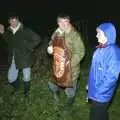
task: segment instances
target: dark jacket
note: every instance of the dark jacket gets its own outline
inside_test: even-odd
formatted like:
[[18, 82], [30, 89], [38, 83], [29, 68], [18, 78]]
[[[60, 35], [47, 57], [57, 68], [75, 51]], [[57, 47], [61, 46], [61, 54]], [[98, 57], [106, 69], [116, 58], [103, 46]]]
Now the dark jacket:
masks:
[[34, 32], [30, 29], [21, 25], [17, 32], [14, 34], [13, 34], [11, 29], [9, 27], [3, 35], [2, 37], [4, 38], [8, 45], [8, 53], [9, 63], [10, 65], [12, 61], [12, 57], [14, 54], [16, 66], [19, 70], [20, 69], [27, 67], [31, 67], [33, 65], [34, 61], [33, 53], [35, 48], [38, 46], [41, 41], [40, 35], [39, 37], [35, 32]]

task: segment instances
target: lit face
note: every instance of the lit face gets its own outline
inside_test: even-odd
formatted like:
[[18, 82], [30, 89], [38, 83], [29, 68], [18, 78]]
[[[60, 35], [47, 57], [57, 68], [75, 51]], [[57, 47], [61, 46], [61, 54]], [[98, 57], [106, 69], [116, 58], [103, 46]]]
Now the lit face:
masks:
[[57, 23], [61, 30], [67, 30], [69, 28], [70, 24], [70, 23], [69, 19], [65, 18], [58, 18]]
[[106, 44], [108, 40], [107, 39], [107, 38], [104, 33], [103, 31], [98, 28], [96, 29], [97, 33], [96, 37], [97, 37], [99, 43]]
[[18, 26], [19, 22], [20, 21], [16, 18], [10, 18], [9, 21], [8, 21], [11, 27], [16, 28]]

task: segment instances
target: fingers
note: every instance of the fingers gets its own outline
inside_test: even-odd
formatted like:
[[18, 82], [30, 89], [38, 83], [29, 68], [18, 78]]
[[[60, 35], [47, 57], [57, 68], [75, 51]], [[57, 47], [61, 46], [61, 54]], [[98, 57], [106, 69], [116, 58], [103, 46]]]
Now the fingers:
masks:
[[0, 33], [2, 33], [3, 35], [4, 31], [4, 25], [0, 24]]

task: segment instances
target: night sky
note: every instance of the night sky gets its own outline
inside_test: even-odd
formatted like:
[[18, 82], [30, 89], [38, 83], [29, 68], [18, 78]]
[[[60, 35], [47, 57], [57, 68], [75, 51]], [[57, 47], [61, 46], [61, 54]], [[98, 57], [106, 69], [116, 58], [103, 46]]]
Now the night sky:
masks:
[[[114, 22], [117, 27], [118, 31], [119, 34], [120, 19], [119, 8], [118, 3], [108, 1], [108, 0], [101, 1], [96, 0], [92, 1], [88, 0], [81, 0], [75, 1], [77, 0], [68, 1], [62, 0], [54, 2], [51, 0], [40, 0], [39, 3], [36, 1], [28, 2], [24, 3], [16, 1], [16, 3], [7, 2], [7, 4], [0, 4], [5, 8], [0, 8], [0, 23], [7, 25], [7, 16], [8, 12], [15, 12], [17, 13], [24, 24], [31, 28], [43, 37], [45, 36], [43, 35], [47, 35], [48, 29], [52, 29], [56, 27], [56, 18], [59, 13], [63, 13], [64, 12], [71, 16], [73, 22], [81, 20], [87, 20], [88, 22], [88, 38], [90, 42], [90, 43], [94, 43], [95, 39], [96, 30], [95, 29], [97, 24], [98, 24], [107, 20], [112, 21]], [[4, 47], [2, 44], [1, 42], [0, 45], [2, 50], [1, 50], [0, 54], [4, 55], [5, 48]]]
[[[30, 0], [28, 1], [25, 2], [27, 3], [20, 1], [21, 2], [17, 1], [12, 3], [11, 0], [9, 3], [8, 1], [1, 4], [4, 9], [2, 8], [0, 8], [0, 16], [1, 14], [0, 21], [2, 23], [6, 23], [7, 21], [7, 12], [13, 11], [18, 13], [18, 14], [21, 18], [25, 24], [34, 29], [38, 32], [40, 32], [40, 33], [46, 29], [50, 28], [51, 27], [55, 27], [56, 25], [56, 17], [59, 13], [63, 12], [68, 13], [71, 17], [73, 21], [82, 20], [89, 20], [89, 23], [90, 21], [92, 25], [92, 21], [95, 24], [101, 22], [105, 20], [109, 20], [118, 21], [119, 17], [119, 7], [116, 1], [116, 0], [112, 2], [107, 0], [84, 0], [62, 0], [58, 1], [48, 0], [41, 0], [37, 1], [35, 0], [30, 2]], [[95, 21], [97, 22], [94, 22]]]

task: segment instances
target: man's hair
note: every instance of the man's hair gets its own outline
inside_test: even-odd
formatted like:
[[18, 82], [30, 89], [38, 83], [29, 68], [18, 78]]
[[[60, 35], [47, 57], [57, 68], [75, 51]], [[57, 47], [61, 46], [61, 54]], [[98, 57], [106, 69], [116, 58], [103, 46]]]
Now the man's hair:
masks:
[[8, 15], [8, 20], [13, 19], [15, 18], [19, 20], [18, 14], [14, 12], [9, 12]]
[[61, 18], [66, 19], [68, 19], [70, 22], [71, 17], [70, 19], [70, 16], [64, 13], [62, 13], [57, 16], [57, 20]]

